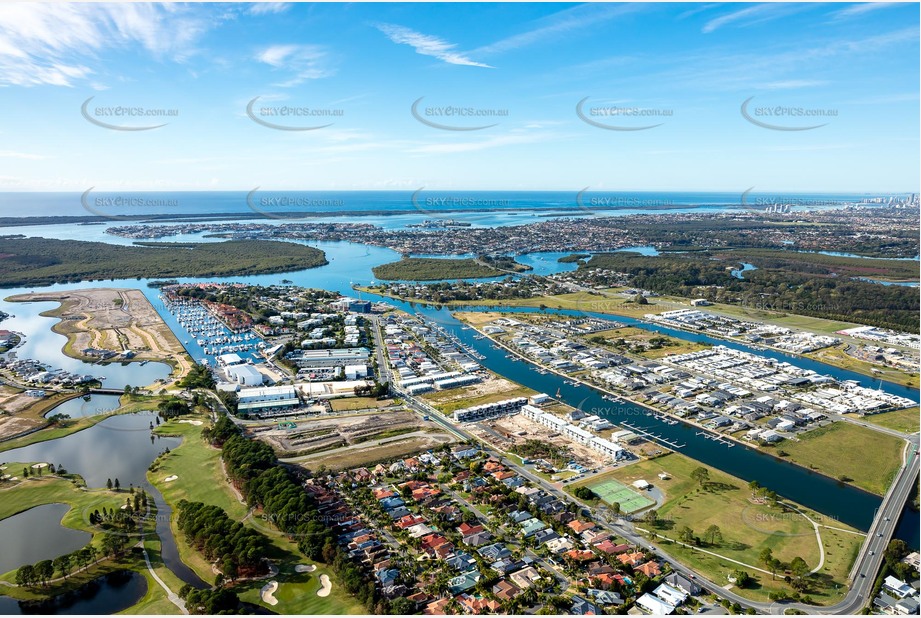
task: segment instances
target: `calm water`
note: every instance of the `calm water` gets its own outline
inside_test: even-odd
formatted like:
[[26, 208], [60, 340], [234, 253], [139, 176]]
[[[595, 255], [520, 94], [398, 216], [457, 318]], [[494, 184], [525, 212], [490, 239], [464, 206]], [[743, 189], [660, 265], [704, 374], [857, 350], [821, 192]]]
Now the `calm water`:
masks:
[[[668, 207], [671, 212], [687, 212], [696, 208], [717, 210], [741, 206], [741, 193], [713, 192], [637, 192], [587, 191], [582, 197], [578, 188], [572, 191], [415, 191], [258, 191], [247, 201], [247, 191], [203, 192], [117, 192], [93, 191], [87, 201], [95, 212], [85, 209], [79, 192], [70, 193], [12, 192], [0, 193], [0, 216], [21, 217], [23, 213], [40, 213], [45, 216], [147, 216], [155, 214], [187, 215], [217, 213], [256, 213], [253, 207], [273, 217], [283, 217], [295, 213], [340, 213], [348, 215], [369, 214], [365, 219], [372, 222], [410, 215], [418, 221], [428, 218], [448, 217], [478, 225], [505, 225], [517, 223], [524, 219], [556, 214], [593, 216], [617, 214], [645, 214], [660, 206]], [[860, 204], [868, 196], [857, 194], [788, 194], [783, 199], [829, 203], [809, 210], [839, 207], [836, 203]], [[99, 197], [136, 197], [161, 199], [164, 205], [153, 210], [145, 206], [123, 206], [108, 209], [92, 206]], [[324, 204], [315, 208], [262, 206], [264, 198], [299, 198], [301, 202]], [[775, 195], [757, 195], [747, 194], [748, 203], [763, 197], [780, 198]], [[438, 198], [450, 198], [452, 206], [436, 206]], [[323, 221], [333, 219], [324, 215]]]
[[[98, 423], [92, 427], [65, 437], [3, 452], [0, 457], [8, 461], [42, 461], [62, 465], [70, 472], [82, 475], [89, 487], [104, 487], [108, 479], [118, 479], [122, 488], [140, 487], [153, 497], [158, 509], [156, 527], [162, 543], [161, 555], [166, 566], [184, 581], [198, 587], [205, 585], [179, 558], [175, 542], [169, 527], [171, 512], [161, 495], [146, 479], [146, 472], [151, 462], [166, 449], [175, 449], [181, 442], [180, 438], [154, 436], [150, 430], [150, 423], [155, 421], [155, 414], [151, 412], [113, 416]], [[34, 535], [8, 539], [13, 544], [44, 544], [51, 552], [55, 546], [42, 536]]]
[[[138, 362], [101, 364], [89, 363], [66, 356], [63, 352], [63, 348], [67, 341], [66, 336], [54, 332], [50, 329], [59, 321], [57, 318], [41, 316], [40, 313], [59, 307], [59, 302], [9, 302], [4, 299], [15, 294], [28, 293], [31, 289], [21, 288], [0, 292], [0, 310], [14, 316], [3, 321], [2, 328], [26, 334], [25, 342], [13, 349], [18, 358], [29, 358], [41, 361], [53, 369], [62, 369], [76, 374], [105, 377], [104, 386], [108, 388], [122, 388], [126, 385], [145, 386], [169, 375], [170, 367], [166, 364], [153, 362], [142, 365]], [[78, 284], [74, 287], [92, 287], [92, 284]]]
[[84, 547], [92, 537], [89, 533], [62, 526], [60, 522], [71, 507], [66, 504], [44, 504], [0, 521], [0, 546], [3, 550], [0, 554], [0, 573], [4, 573], [26, 564], [33, 564], [42, 560], [55, 558]]
[[90, 396], [89, 400], [79, 397], [68, 400], [54, 407], [45, 414], [46, 417], [55, 414], [65, 414], [73, 418], [94, 416], [108, 412], [117, 409], [120, 404], [120, 397], [117, 395], [96, 394]]
[[140, 574], [133, 571], [121, 571], [99, 577], [78, 590], [64, 594], [44, 603], [22, 603], [7, 596], [0, 596], [0, 615], [38, 615], [45, 614], [68, 615], [111, 615], [126, 609], [138, 602], [147, 593], [147, 580]]

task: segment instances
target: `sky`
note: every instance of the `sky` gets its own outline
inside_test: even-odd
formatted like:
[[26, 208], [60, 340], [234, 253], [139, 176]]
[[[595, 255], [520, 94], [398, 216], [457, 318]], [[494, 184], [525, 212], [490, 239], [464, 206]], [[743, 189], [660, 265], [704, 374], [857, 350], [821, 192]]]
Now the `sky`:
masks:
[[0, 16], [0, 191], [167, 190], [404, 190], [417, 188], [471, 190], [595, 190], [692, 191], [913, 192], [919, 190], [919, 4], [899, 3], [350, 4], [61, 4], [1, 3]]

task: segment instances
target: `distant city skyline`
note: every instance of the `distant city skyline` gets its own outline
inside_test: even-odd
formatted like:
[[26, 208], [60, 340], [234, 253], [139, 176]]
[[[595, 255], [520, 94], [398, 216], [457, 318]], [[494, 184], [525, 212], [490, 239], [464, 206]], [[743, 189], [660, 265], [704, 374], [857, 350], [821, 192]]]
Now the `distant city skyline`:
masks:
[[4, 113], [0, 123], [0, 191], [138, 191], [359, 190], [556, 191], [701, 191], [902, 194], [919, 191], [919, 5], [911, 3], [811, 4], [294, 4], [273, 2], [249, 4], [0, 4], [0, 87]]

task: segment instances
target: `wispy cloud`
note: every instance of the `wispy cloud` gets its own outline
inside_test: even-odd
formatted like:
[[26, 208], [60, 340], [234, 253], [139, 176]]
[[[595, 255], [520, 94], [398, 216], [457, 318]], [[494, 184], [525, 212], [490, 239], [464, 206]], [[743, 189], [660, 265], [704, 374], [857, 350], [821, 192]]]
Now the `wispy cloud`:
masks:
[[774, 90], [783, 90], [807, 88], [825, 85], [829, 82], [820, 80], [794, 79], [793, 79], [770, 82], [761, 85], [761, 89]]
[[624, 4], [591, 4], [581, 5], [564, 10], [536, 22], [531, 29], [508, 37], [478, 49], [474, 53], [483, 55], [499, 53], [528, 46], [556, 36], [574, 33], [597, 24], [644, 9], [640, 3], [626, 3]]
[[38, 3], [2, 3], [0, 7], [0, 84], [27, 86], [43, 85], [71, 86], [96, 72], [89, 65], [96, 63], [100, 52], [110, 49], [120, 49], [137, 45], [156, 57], [182, 61], [195, 52], [193, 45], [210, 24], [199, 16], [200, 12], [182, 6], [162, 4], [68, 4], [56, 6]]
[[748, 26], [777, 19], [812, 8], [810, 4], [776, 3], [750, 5], [745, 8], [734, 11], [709, 20], [702, 28], [702, 33], [711, 33], [724, 26], [732, 24], [744, 26]]
[[293, 77], [275, 85], [282, 87], [288, 87], [297, 85], [307, 80], [324, 78], [334, 74], [335, 70], [329, 67], [328, 53], [324, 47], [318, 45], [296, 44], [279, 44], [267, 47], [257, 52], [256, 57], [258, 61], [280, 70], [285, 70], [293, 73]]
[[473, 152], [508, 146], [548, 141], [557, 137], [547, 133], [532, 132], [534, 133], [519, 132], [496, 136], [478, 140], [442, 142], [423, 145], [409, 149], [409, 152], [419, 154], [447, 154]]
[[456, 51], [457, 45], [448, 42], [436, 36], [421, 33], [400, 25], [381, 23], [374, 26], [388, 37], [393, 43], [409, 45], [419, 54], [434, 57], [449, 64], [487, 68], [494, 68], [489, 65], [475, 61], [463, 52]]
[[47, 158], [46, 156], [31, 153], [27, 153], [7, 150], [0, 150], [0, 158], [10, 158], [26, 160], [42, 160]]
[[835, 20], [845, 19], [866, 14], [866, 13], [896, 6], [905, 3], [883, 2], [872, 2], [868, 3], [864, 3], [851, 5], [831, 13], [831, 17]]
[[249, 13], [253, 15], [276, 14], [285, 12], [291, 7], [291, 3], [287, 2], [257, 2], [250, 5], [249, 9]]

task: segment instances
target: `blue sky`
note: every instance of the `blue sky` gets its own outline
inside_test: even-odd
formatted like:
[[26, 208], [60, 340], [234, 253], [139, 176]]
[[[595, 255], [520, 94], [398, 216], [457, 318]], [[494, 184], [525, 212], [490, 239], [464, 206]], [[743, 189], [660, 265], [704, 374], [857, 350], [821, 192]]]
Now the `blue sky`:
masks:
[[[2, 3], [0, 15], [0, 190], [111, 190], [386, 189], [581, 190], [664, 190], [886, 192], [919, 190], [919, 4], [720, 4], [716, 3], [622, 4], [20, 4]], [[178, 110], [178, 115], [161, 118], [103, 116], [103, 106]], [[266, 116], [264, 106], [335, 110], [339, 115], [319, 118]], [[167, 125], [147, 132], [111, 130], [84, 119], [80, 107], [90, 96], [89, 115], [100, 122], [122, 126]], [[332, 125], [311, 131], [276, 130], [255, 122], [245, 111], [253, 98], [258, 118], [289, 127]], [[444, 106], [504, 113], [486, 118], [435, 115]], [[764, 114], [779, 107], [818, 110], [822, 118]], [[575, 111], [581, 100], [583, 115], [602, 125], [646, 130], [607, 130], [585, 122]], [[776, 128], [766, 128], [744, 118], [740, 107], [749, 98], [748, 117]], [[478, 130], [445, 130], [430, 124], [461, 128], [495, 125]], [[775, 130], [824, 124], [812, 130]], [[609, 113], [629, 108], [641, 116]]]

